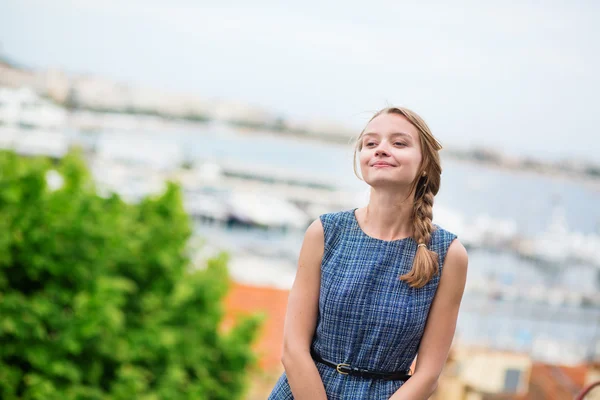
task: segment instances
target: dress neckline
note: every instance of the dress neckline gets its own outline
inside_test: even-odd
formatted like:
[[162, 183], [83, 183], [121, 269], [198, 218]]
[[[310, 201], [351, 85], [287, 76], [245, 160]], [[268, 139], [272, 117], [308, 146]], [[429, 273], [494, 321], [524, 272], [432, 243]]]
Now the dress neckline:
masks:
[[356, 216], [356, 210], [359, 208], [355, 208], [350, 210], [352, 222], [355, 228], [359, 231], [361, 235], [372, 240], [380, 242], [389, 244], [394, 243], [398, 243], [409, 240], [415, 240], [410, 236], [398, 239], [392, 240], [386, 240], [377, 238], [369, 235], [364, 231], [360, 225]]

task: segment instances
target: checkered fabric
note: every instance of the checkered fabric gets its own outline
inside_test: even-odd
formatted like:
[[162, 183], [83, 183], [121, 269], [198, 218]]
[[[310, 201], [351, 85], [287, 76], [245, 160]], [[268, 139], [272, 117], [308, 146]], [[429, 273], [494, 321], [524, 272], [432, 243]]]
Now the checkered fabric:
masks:
[[[313, 349], [325, 359], [375, 371], [404, 371], [409, 370], [421, 340], [431, 304], [439, 283], [439, 274], [423, 287], [418, 289], [412, 288], [397, 278], [410, 270], [418, 244], [411, 238], [389, 241], [369, 237], [359, 226], [353, 210], [334, 213], [325, 214], [320, 217], [325, 232], [325, 247], [321, 267], [321, 282], [317, 323], [312, 343]], [[329, 400], [336, 399], [388, 399], [402, 385], [403, 381], [386, 381], [339, 374], [335, 369], [317, 362], [316, 366], [320, 374]], [[457, 236], [437, 226], [428, 247], [439, 254], [440, 272], [449, 245]], [[270, 400], [294, 399], [284, 372], [269, 395]]]

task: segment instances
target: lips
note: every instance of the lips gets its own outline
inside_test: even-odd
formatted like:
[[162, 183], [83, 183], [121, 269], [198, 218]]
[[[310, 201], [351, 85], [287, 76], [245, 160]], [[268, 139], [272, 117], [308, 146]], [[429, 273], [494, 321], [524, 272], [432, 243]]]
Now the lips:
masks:
[[393, 167], [393, 165], [389, 163], [381, 161], [375, 162], [377, 163], [372, 164], [372, 167]]

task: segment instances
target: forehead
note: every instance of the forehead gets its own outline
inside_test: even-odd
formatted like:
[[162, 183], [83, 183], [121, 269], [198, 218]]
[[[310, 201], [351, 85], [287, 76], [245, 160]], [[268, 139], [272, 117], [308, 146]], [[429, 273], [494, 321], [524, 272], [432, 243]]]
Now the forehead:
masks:
[[369, 122], [364, 130], [364, 134], [370, 134], [388, 135], [396, 133], [402, 133], [406, 134], [415, 140], [419, 137], [419, 133], [416, 127], [413, 125], [403, 116], [395, 114], [381, 114]]

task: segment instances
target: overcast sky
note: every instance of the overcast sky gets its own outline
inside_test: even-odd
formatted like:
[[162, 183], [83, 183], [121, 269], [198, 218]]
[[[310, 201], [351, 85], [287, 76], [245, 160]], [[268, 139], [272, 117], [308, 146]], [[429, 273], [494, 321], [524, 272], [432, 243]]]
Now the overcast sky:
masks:
[[235, 100], [261, 106], [292, 118], [332, 119], [359, 130], [371, 112], [388, 104], [406, 105], [421, 114], [441, 141], [448, 146], [484, 145], [511, 154], [528, 155], [545, 159], [582, 156], [600, 163], [600, 74], [600, 1], [418, 1], [409, 2], [380, 0], [331, 2], [308, 0], [287, 5], [273, 1], [228, 1], [54, 0], [1, 0], [0, 5], [0, 51], [13, 60], [30, 67], [60, 67], [72, 72], [88, 72], [146, 86], [194, 93], [203, 97]]

